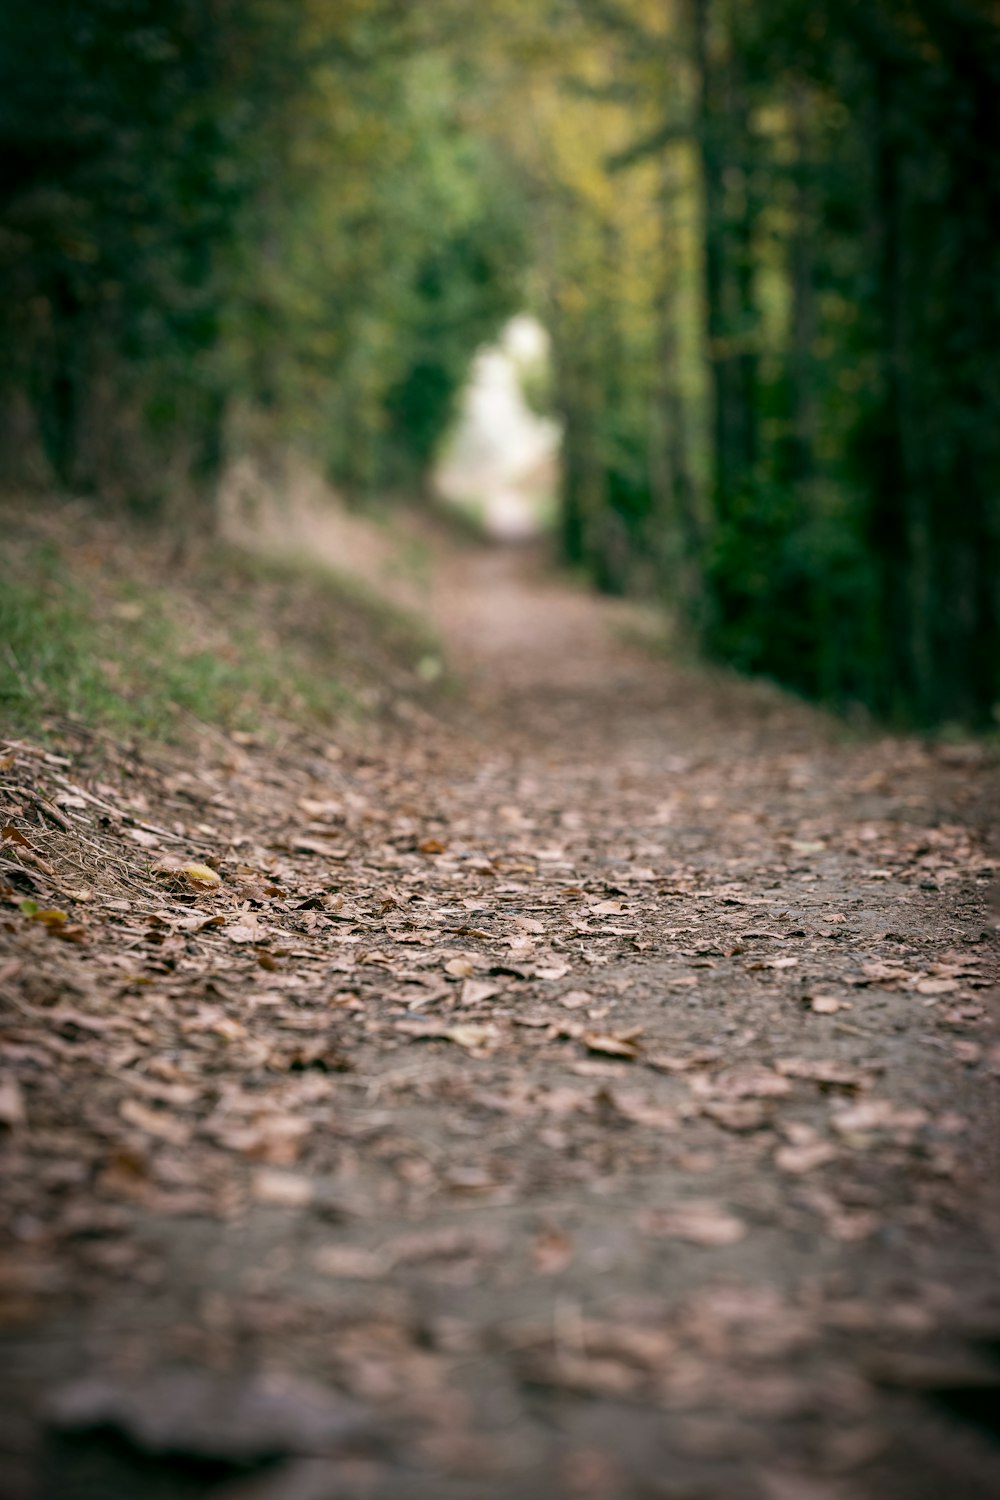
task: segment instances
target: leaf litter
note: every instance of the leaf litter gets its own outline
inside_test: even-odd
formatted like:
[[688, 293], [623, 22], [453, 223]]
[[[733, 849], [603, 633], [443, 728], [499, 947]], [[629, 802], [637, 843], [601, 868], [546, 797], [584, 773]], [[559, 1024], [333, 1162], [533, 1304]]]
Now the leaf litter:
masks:
[[[291, 730], [279, 745], [210, 737], [183, 752], [98, 742], [63, 724], [57, 752], [19, 741], [0, 745], [0, 1017], [0, 1137], [6, 1180], [0, 1298], [11, 1368], [25, 1367], [35, 1331], [83, 1313], [93, 1334], [65, 1367], [43, 1369], [49, 1421], [65, 1435], [112, 1428], [146, 1452], [248, 1464], [379, 1449], [356, 1473], [345, 1458], [338, 1493], [396, 1496], [404, 1472], [434, 1493], [465, 1495], [471, 1453], [497, 1496], [523, 1494], [526, 1454], [551, 1495], [573, 1495], [553, 1423], [568, 1422], [566, 1443], [604, 1456], [592, 1494], [620, 1500], [682, 1459], [710, 1495], [836, 1485], [845, 1497], [905, 1493], [909, 1436], [923, 1419], [915, 1405], [897, 1438], [870, 1367], [873, 1347], [898, 1361], [1000, 1331], [991, 1246], [989, 1092], [997, 1080], [995, 923], [985, 900], [996, 866], [974, 820], [969, 777], [914, 741], [841, 744], [818, 715], [752, 688], [688, 677], [608, 635], [598, 602], [542, 587], [515, 561], [470, 580], [453, 564], [442, 626], [471, 666], [496, 660], [478, 611], [500, 589], [518, 620], [498, 677], [470, 672], [469, 701], [413, 732], [404, 713], [334, 740]], [[658, 1414], [649, 1454], [637, 1461], [609, 1417], [625, 1408]], [[563, 684], [557, 646], [587, 642], [585, 670]], [[940, 1464], [958, 1463], [963, 1437], [945, 1428]]]

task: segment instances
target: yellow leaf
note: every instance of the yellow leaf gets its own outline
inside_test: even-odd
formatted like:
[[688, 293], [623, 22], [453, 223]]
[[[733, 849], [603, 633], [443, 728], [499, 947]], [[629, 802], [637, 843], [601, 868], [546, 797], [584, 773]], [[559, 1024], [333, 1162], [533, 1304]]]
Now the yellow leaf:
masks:
[[220, 886], [221, 878], [217, 872], [206, 865], [192, 862], [182, 865], [181, 871], [191, 885], [198, 889], [211, 889]]

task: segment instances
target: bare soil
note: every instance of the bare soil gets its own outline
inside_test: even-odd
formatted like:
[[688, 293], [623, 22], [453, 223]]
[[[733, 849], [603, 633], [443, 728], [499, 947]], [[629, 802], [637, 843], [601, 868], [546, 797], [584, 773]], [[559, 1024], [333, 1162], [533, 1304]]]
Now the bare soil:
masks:
[[[19, 1500], [565, 1500], [984, 1500], [1000, 1492], [1000, 1348], [996, 849], [997, 763], [991, 749], [855, 733], [772, 688], [666, 662], [624, 629], [624, 611], [550, 578], [534, 554], [462, 548], [441, 555], [429, 574], [427, 601], [467, 690], [435, 713], [406, 695], [360, 740], [289, 732], [280, 747], [216, 737], [179, 749], [114, 745], [70, 730], [56, 750], [16, 741], [3, 748], [0, 882], [4, 1243], [0, 1265], [4, 1493]], [[219, 872], [218, 886], [183, 873], [193, 859]]]

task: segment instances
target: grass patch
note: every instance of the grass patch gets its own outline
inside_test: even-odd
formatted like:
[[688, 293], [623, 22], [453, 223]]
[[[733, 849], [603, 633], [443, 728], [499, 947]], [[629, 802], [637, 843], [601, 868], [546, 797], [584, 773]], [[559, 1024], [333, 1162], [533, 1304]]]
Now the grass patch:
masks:
[[212, 548], [186, 567], [170, 566], [146, 540], [85, 534], [72, 545], [25, 531], [0, 556], [0, 725], [10, 733], [42, 733], [48, 720], [67, 718], [116, 733], [170, 740], [182, 737], [193, 719], [215, 726], [259, 732], [278, 722], [320, 725], [361, 717], [401, 692], [422, 693], [439, 674], [426, 664], [440, 660], [440, 649], [425, 625], [358, 585], [309, 562], [270, 562], [227, 548]]

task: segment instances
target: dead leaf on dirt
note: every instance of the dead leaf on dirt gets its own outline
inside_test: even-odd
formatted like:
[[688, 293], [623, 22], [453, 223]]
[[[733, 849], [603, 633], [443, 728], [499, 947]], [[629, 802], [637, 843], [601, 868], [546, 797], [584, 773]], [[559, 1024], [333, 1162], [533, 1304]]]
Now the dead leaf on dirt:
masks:
[[668, 1209], [652, 1209], [640, 1216], [639, 1226], [643, 1232], [651, 1235], [684, 1240], [706, 1248], [723, 1247], [736, 1243], [744, 1238], [747, 1232], [747, 1225], [737, 1216], [713, 1203], [694, 1201]]
[[593, 1006], [596, 1002], [594, 997], [589, 991], [573, 989], [565, 992], [558, 997], [558, 1003], [565, 1008], [570, 1010]]
[[30, 850], [34, 847], [25, 835], [16, 825], [8, 824], [0, 828], [0, 840], [11, 842], [16, 845]]
[[386, 1258], [380, 1251], [347, 1245], [328, 1245], [316, 1250], [311, 1263], [320, 1274], [347, 1279], [374, 1280], [383, 1278], [388, 1268]]
[[381, 1247], [386, 1263], [392, 1267], [423, 1264], [434, 1261], [451, 1261], [468, 1258], [478, 1258], [497, 1255], [506, 1245], [506, 1237], [495, 1230], [457, 1225], [416, 1231], [396, 1238]]
[[62, 926], [69, 921], [68, 913], [58, 908], [41, 908], [31, 901], [23, 901], [20, 908], [32, 921], [40, 923], [51, 930]]
[[126, 1122], [137, 1126], [147, 1133], [175, 1145], [186, 1145], [191, 1137], [191, 1127], [173, 1115], [144, 1104], [139, 1100], [130, 1098], [123, 1101], [119, 1108], [119, 1114]]
[[570, 964], [560, 960], [539, 964], [535, 969], [535, 974], [537, 978], [548, 981], [558, 980], [565, 977], [571, 970]]
[[831, 1123], [834, 1129], [844, 1136], [861, 1135], [875, 1131], [887, 1131], [908, 1133], [918, 1130], [929, 1123], [930, 1117], [927, 1111], [921, 1108], [900, 1106], [887, 1099], [874, 1098], [866, 1100], [837, 1111], [833, 1116]]
[[870, 1065], [864, 1067], [841, 1063], [835, 1059], [816, 1059], [796, 1057], [776, 1059], [775, 1068], [783, 1077], [812, 1081], [825, 1088], [838, 1088], [853, 1092], [871, 1087], [876, 1069]]
[[838, 1153], [836, 1147], [826, 1141], [815, 1141], [799, 1144], [789, 1144], [781, 1147], [775, 1152], [774, 1161], [780, 1170], [795, 1175], [806, 1173], [835, 1159]]
[[753, 961], [745, 965], [746, 969], [750, 971], [775, 970], [784, 970], [798, 965], [800, 961], [797, 957], [784, 956]]
[[900, 965], [888, 963], [880, 960], [865, 961], [861, 967], [861, 976], [852, 981], [855, 985], [880, 984], [889, 986], [905, 984], [916, 980], [919, 976], [909, 971]]
[[590, 1053], [626, 1059], [635, 1059], [641, 1054], [641, 1046], [634, 1033], [615, 1035], [609, 1033], [585, 1032], [580, 1039]]
[[466, 978], [461, 989], [460, 1003], [464, 1006], [476, 1006], [502, 992], [503, 985], [491, 981], [472, 978]]
[[176, 932], [194, 933], [225, 925], [226, 918], [220, 914], [206, 916], [200, 913], [183, 915], [168, 911], [159, 911], [151, 914], [149, 921], [155, 919]]
[[224, 929], [225, 937], [230, 941], [237, 944], [254, 943], [260, 942], [266, 935], [257, 916], [252, 913], [242, 913], [236, 922], [226, 924]]
[[499, 1041], [500, 1033], [497, 1027], [489, 1023], [462, 1023], [451, 1026], [413, 1020], [401, 1020], [396, 1023], [396, 1030], [407, 1034], [415, 1040], [446, 1040], [472, 1052], [481, 1052], [493, 1049]]
[[177, 859], [170, 857], [158, 861], [152, 868], [152, 874], [199, 892], [205, 892], [216, 889], [221, 885], [221, 876], [212, 868], [202, 863]]
[[297, 1209], [307, 1206], [313, 1200], [313, 1184], [309, 1177], [262, 1167], [254, 1174], [251, 1186], [252, 1196], [257, 1203], [269, 1206]]
[[311, 1120], [289, 1113], [274, 1112], [263, 1114], [256, 1119], [245, 1123], [224, 1118], [216, 1122], [210, 1121], [203, 1127], [204, 1133], [223, 1147], [269, 1165], [281, 1167], [293, 1166], [297, 1161], [306, 1140], [312, 1133], [313, 1127]]
[[23, 1095], [19, 1082], [12, 1073], [0, 1077], [0, 1125], [11, 1129], [24, 1123], [26, 1119], [26, 1113]]
[[732, 1100], [782, 1098], [791, 1093], [791, 1084], [781, 1074], [763, 1066], [746, 1066], [725, 1071], [716, 1075], [694, 1074], [687, 1079], [691, 1092], [700, 1097]]
[[764, 1102], [753, 1098], [730, 1101], [709, 1101], [702, 1104], [699, 1113], [725, 1129], [740, 1133], [757, 1131], [769, 1125], [771, 1121], [771, 1112]]
[[915, 986], [916, 992], [924, 996], [937, 996], [952, 993], [960, 988], [959, 981], [953, 978], [935, 978], [929, 977], [918, 980]]
[[548, 1229], [540, 1232], [531, 1244], [531, 1260], [536, 1271], [543, 1275], [555, 1275], [563, 1271], [573, 1258], [573, 1241], [568, 1235], [556, 1229]]
[[514, 1359], [522, 1380], [531, 1385], [546, 1386], [592, 1396], [627, 1397], [636, 1395], [644, 1383], [643, 1372], [616, 1359], [596, 1356], [564, 1349], [554, 1351], [540, 1350], [521, 1352]]
[[836, 1015], [839, 1011], [852, 1008], [851, 1003], [842, 1000], [835, 996], [826, 994], [817, 994], [807, 997], [808, 1006], [814, 1013], [822, 1015]]

